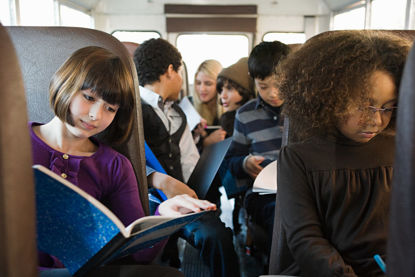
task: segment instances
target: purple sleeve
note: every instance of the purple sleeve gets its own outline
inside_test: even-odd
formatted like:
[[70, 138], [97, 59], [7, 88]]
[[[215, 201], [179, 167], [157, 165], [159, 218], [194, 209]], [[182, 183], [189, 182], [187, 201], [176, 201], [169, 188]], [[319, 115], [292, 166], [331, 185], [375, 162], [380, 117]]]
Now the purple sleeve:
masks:
[[[139, 194], [136, 177], [130, 161], [122, 155], [117, 157], [112, 169], [114, 178], [112, 181], [114, 189], [109, 200], [108, 205], [111, 210], [122, 222], [126, 227], [135, 220], [144, 216], [145, 216], [140, 199]], [[164, 246], [166, 242], [162, 241], [153, 246], [153, 247], [142, 250], [133, 255], [135, 260], [140, 263], [150, 263], [156, 256]]]

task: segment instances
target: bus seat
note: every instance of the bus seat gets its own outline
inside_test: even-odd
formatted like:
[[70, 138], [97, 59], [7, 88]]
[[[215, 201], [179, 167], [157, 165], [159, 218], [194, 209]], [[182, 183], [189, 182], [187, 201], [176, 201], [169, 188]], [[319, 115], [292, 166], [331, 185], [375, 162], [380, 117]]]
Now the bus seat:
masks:
[[141, 200], [145, 213], [149, 215], [148, 193], [145, 169], [144, 141], [140, 99], [138, 89], [138, 82], [137, 75], [134, 64], [125, 47], [117, 39], [106, 33], [99, 31], [90, 29], [70, 27], [26, 27], [15, 26], [7, 28], [14, 43], [22, 70], [28, 105], [29, 121], [48, 122], [53, 116], [53, 112], [49, 106], [48, 95], [48, 89], [50, 80], [53, 74], [66, 59], [75, 51], [80, 48], [88, 46], [100, 46], [110, 50], [121, 57], [130, 67], [134, 80], [136, 100], [136, 114], [134, 127], [128, 141], [120, 146], [114, 146], [115, 149], [128, 157], [133, 165], [138, 181]]
[[413, 262], [415, 258], [415, 238], [413, 231], [415, 228], [415, 217], [413, 213], [415, 206], [415, 122], [415, 111], [414, 107], [415, 103], [415, 48], [413, 46], [406, 63], [400, 88], [400, 92], [398, 104], [399, 108], [397, 114], [397, 130], [396, 139], [395, 160], [391, 206], [387, 263], [387, 270], [388, 276], [415, 276], [415, 265]]
[[189, 80], [187, 66], [183, 60], [182, 62], [183, 66], [182, 66], [183, 68], [181, 72], [182, 74], [182, 78], [183, 82], [182, 83], [182, 87], [179, 95], [179, 99], [182, 99], [183, 97], [187, 97], [191, 95], [189, 88]]
[[[276, 199], [274, 223], [271, 248], [270, 253], [269, 274], [282, 274], [286, 272], [294, 272], [299, 271], [296, 267], [294, 260], [290, 251], [288, 248], [288, 244], [286, 239], [286, 235], [282, 225], [280, 213], [281, 211], [280, 202], [278, 199], [278, 194], [277, 192]], [[282, 139], [282, 148], [293, 140], [292, 136], [292, 132], [290, 132], [290, 123], [289, 118], [285, 117], [284, 119], [284, 123]]]
[[131, 58], [132, 57], [134, 56], [134, 52], [139, 45], [138, 43], [126, 41], [123, 41], [122, 43], [126, 48]]
[[2, 112], [0, 119], [0, 201], [1, 205], [0, 222], [1, 227], [0, 234], [0, 276], [18, 277], [23, 276], [37, 276], [37, 260], [35, 226], [35, 204], [31, 150], [27, 121], [26, 105], [22, 75], [20, 70], [17, 56], [11, 40], [5, 28], [0, 24], [0, 108]]

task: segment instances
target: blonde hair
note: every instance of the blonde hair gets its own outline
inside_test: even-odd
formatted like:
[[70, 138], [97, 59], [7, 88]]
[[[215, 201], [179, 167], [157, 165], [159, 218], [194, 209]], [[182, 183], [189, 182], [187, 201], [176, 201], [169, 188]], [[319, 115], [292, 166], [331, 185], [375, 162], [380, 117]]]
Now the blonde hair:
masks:
[[[200, 99], [199, 95], [194, 88], [193, 95], [193, 102], [196, 109], [198, 111], [202, 118], [206, 119], [208, 125], [212, 125], [215, 119], [219, 119], [223, 112], [223, 108], [219, 103], [219, 94], [217, 93], [214, 99], [215, 101], [211, 103], [203, 103]], [[195, 74], [194, 79], [194, 86], [196, 89], [196, 78], [199, 72], [202, 72], [208, 76], [216, 81], [217, 77], [219, 73], [222, 69], [222, 65], [218, 61], [213, 59], [208, 59], [210, 60], [206, 60], [200, 64]]]
[[107, 141], [111, 143], [123, 143], [128, 137], [133, 125], [133, 113], [135, 105], [133, 77], [131, 71], [121, 59], [110, 51], [100, 47], [90, 46], [78, 50], [72, 54], [56, 72], [52, 77], [49, 88], [50, 103], [55, 115], [63, 121], [73, 125], [73, 120], [69, 109], [71, 101], [78, 91], [90, 89], [105, 101], [111, 104], [118, 104], [119, 108], [113, 121], [105, 131]]

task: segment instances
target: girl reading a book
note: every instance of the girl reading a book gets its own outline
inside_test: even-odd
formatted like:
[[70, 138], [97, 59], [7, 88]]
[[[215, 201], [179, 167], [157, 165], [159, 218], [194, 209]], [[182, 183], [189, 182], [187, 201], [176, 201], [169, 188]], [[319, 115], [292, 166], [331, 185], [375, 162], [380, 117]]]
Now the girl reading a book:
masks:
[[[107, 146], [99, 142], [94, 136], [103, 132], [108, 141], [121, 143], [126, 140], [133, 124], [134, 97], [133, 79], [131, 73], [122, 60], [117, 56], [105, 49], [98, 47], [86, 47], [74, 52], [57, 71], [52, 78], [50, 85], [50, 103], [55, 114], [54, 118], [46, 124], [30, 123], [30, 131], [34, 164], [39, 164], [45, 166], [85, 191], [107, 206], [122, 222], [126, 226], [135, 220], [145, 215], [140, 201], [136, 178], [130, 161], [124, 156]], [[160, 215], [175, 215], [195, 211], [215, 209], [215, 205], [208, 202], [192, 198], [186, 195], [180, 195], [163, 202], [157, 210]], [[128, 270], [133, 273], [137, 270], [142, 270], [143, 276], [158, 276], [162, 273], [175, 276], [181, 274], [177, 271], [155, 266], [137, 266]], [[164, 242], [134, 254], [134, 259], [139, 263], [150, 263], [163, 246]], [[56, 258], [45, 253], [39, 253], [39, 266], [49, 268], [63, 267], [62, 263]], [[96, 274], [104, 276], [105, 270]]]
[[280, 203], [282, 227], [286, 232], [288, 247], [293, 256], [293, 263], [278, 274], [309, 276], [383, 276], [373, 257], [377, 252], [385, 259], [388, 224], [389, 205], [393, 170], [395, 118], [400, 80], [403, 68], [410, 45], [409, 41], [389, 33], [370, 31], [337, 31], [319, 35], [306, 42], [298, 51], [288, 58], [283, 66], [283, 80], [280, 91], [285, 102], [283, 110], [290, 120], [291, 142], [281, 150], [279, 158], [277, 203]]

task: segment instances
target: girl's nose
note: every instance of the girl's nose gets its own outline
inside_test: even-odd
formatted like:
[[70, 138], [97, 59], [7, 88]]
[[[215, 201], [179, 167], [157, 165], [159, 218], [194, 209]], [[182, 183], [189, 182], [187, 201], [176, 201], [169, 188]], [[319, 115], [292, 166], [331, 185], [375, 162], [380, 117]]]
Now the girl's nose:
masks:
[[90, 119], [93, 120], [99, 120], [101, 117], [103, 107], [104, 106], [98, 103], [96, 103], [90, 108], [89, 115]]
[[381, 111], [377, 110], [379, 111], [374, 112], [372, 116], [372, 120], [375, 125], [377, 126], [381, 126], [383, 124], [383, 120], [382, 116]]

